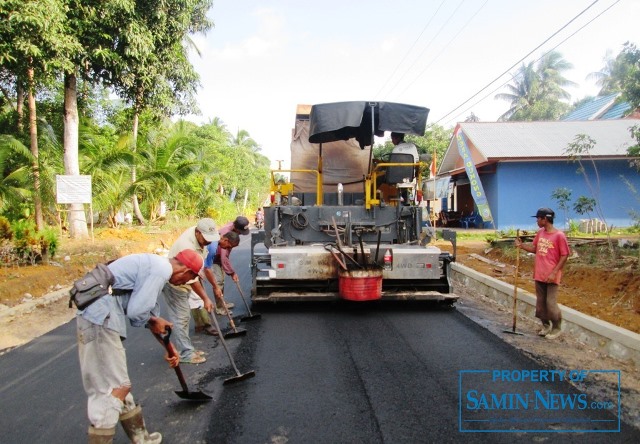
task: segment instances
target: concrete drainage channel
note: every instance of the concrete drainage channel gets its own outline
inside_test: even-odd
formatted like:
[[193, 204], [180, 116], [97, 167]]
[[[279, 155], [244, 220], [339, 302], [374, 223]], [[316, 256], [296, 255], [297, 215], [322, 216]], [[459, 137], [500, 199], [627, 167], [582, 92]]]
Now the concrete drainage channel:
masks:
[[[624, 360], [632, 360], [636, 365], [640, 365], [640, 335], [596, 318], [586, 315], [568, 307], [560, 305], [562, 312], [564, 333], [570, 335], [579, 341], [600, 351], [614, 358]], [[456, 283], [472, 288], [479, 293], [495, 301], [511, 312], [513, 305], [513, 286], [457, 263], [451, 263], [452, 272], [451, 276], [455, 287]], [[518, 288], [518, 314], [530, 319], [535, 320], [535, 295]]]

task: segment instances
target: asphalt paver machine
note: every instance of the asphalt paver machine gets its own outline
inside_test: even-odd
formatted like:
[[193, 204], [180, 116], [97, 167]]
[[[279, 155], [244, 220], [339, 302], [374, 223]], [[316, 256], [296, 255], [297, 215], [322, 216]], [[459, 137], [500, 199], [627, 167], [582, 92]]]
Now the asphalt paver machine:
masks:
[[292, 133], [291, 170], [278, 169], [271, 172], [271, 205], [264, 208], [264, 229], [252, 233], [251, 262], [253, 284], [251, 295], [253, 302], [341, 299], [356, 301], [386, 300], [432, 300], [452, 304], [456, 299], [450, 279], [450, 265], [455, 259], [456, 240], [454, 230], [442, 230], [442, 237], [452, 243], [453, 252], [443, 251], [430, 242], [435, 233], [421, 198], [422, 170], [426, 170], [426, 163], [415, 160], [411, 154], [391, 154], [388, 160], [376, 161], [372, 155], [374, 136], [383, 136], [385, 131], [424, 136], [429, 109], [423, 107], [389, 102], [368, 102], [360, 101], [298, 106], [295, 128]]

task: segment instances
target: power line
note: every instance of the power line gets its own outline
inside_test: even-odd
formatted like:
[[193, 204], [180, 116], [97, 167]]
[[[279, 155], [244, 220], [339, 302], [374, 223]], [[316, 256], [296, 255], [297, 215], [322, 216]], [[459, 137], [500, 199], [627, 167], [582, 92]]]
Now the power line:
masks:
[[396, 81], [394, 86], [389, 90], [388, 94], [390, 94], [398, 85], [406, 75], [410, 71], [420, 58], [426, 50], [430, 47], [432, 42], [438, 37], [445, 27], [451, 20], [455, 15], [458, 10], [466, 0], [462, 0], [455, 9], [447, 19], [442, 25], [433, 38], [429, 41], [427, 45], [420, 53], [414, 62], [407, 68], [402, 76]]
[[466, 29], [469, 24], [484, 7], [488, 2], [490, 0], [486, 0], [467, 21], [459, 31], [447, 43], [441, 50], [421, 72], [415, 77], [413, 81], [408, 84], [402, 91], [400, 95], [404, 94], [408, 88], [414, 84], [424, 73], [444, 52], [459, 35]]
[[396, 88], [406, 75], [413, 67], [421, 57], [424, 53], [431, 45], [435, 39], [439, 36], [441, 32], [445, 29], [446, 25], [450, 22], [462, 5], [466, 0], [462, 0], [455, 9], [441, 26], [440, 28], [416, 58], [412, 64], [407, 68], [400, 78], [396, 81], [394, 85], [388, 92], [389, 94]]
[[[621, 0], [616, 0], [616, 1], [575, 31], [539, 57], [533, 61], [535, 63], [541, 60], [545, 56], [549, 53], [557, 48], [582, 30], [605, 13], [619, 2]], [[509, 79], [483, 97], [472, 105], [456, 115], [457, 116], [461, 115], [470, 110], [474, 106], [483, 101], [488, 97], [509, 83], [513, 79]], [[433, 124], [436, 124], [443, 120], [446, 115], [445, 116]], [[452, 118], [447, 121], [453, 120]], [[472, 96], [472, 98], [476, 96]], [[452, 113], [446, 114], [448, 115]]]
[[395, 68], [391, 74], [384, 83], [378, 92], [376, 93], [376, 97], [378, 97], [382, 91], [386, 86], [391, 79], [395, 75], [399, 68], [406, 59], [421, 37], [433, 20], [443, 5], [447, 0], [442, 0], [442, 1], [436, 10], [427, 23], [423, 28], [419, 35], [408, 50], [407, 49], [406, 53], [398, 65], [397, 63]]
[[[599, 2], [599, 0], [595, 0], [595, 1], [555, 32], [536, 47], [498, 76], [469, 98], [435, 122], [437, 124], [466, 104], [492, 85], [494, 83], [516, 66], [540, 48], [559, 33]], [[616, 3], [620, 1], [621, 0], [617, 0]]]

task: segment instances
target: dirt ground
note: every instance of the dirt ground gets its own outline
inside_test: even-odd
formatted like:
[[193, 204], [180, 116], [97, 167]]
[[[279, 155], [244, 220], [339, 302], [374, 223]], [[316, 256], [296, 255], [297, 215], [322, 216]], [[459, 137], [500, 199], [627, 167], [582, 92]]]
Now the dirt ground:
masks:
[[[24, 302], [26, 292], [36, 299], [68, 284], [99, 262], [138, 252], [160, 253], [182, 232], [183, 228], [146, 230], [122, 228], [98, 231], [94, 240], [79, 241], [64, 240], [58, 254], [49, 265], [10, 267], [0, 267], [0, 304], [11, 307]], [[538, 324], [526, 318], [518, 319], [518, 331], [525, 332], [523, 336], [504, 334], [503, 330], [512, 324], [512, 314], [502, 306], [468, 288], [455, 289], [460, 296], [457, 309], [530, 357], [542, 366], [550, 368], [577, 369], [603, 368], [620, 370], [622, 375], [622, 419], [640, 429], [640, 379], [636, 365], [632, 362], [623, 362], [609, 357], [565, 335], [552, 342], [536, 336]], [[640, 275], [637, 262], [637, 252], [625, 255], [613, 266], [602, 268], [602, 261], [592, 264], [594, 254], [575, 249], [577, 254], [566, 265], [564, 281], [560, 293], [560, 303], [640, 334], [640, 309], [637, 299], [640, 295]], [[533, 257], [524, 253], [517, 259], [513, 249], [494, 247], [483, 241], [459, 240], [456, 254], [457, 261], [483, 273], [513, 284], [518, 261], [518, 287], [533, 293], [532, 272]], [[46, 305], [36, 305], [33, 311], [22, 315], [0, 317], [0, 355], [39, 336], [72, 319], [76, 311], [67, 307], [68, 298], [64, 297], [56, 302]], [[617, 382], [613, 374], [597, 376], [597, 384], [577, 388], [589, 393], [593, 399], [614, 399], [617, 394]], [[437, 245], [444, 250], [452, 250], [447, 242], [438, 241]]]
[[[559, 303], [584, 313], [640, 334], [640, 272], [638, 250], [620, 250], [618, 259], [612, 264], [607, 263], [608, 253], [605, 246], [597, 246], [595, 252], [581, 247], [572, 247], [573, 253], [565, 267], [559, 294]], [[487, 242], [477, 241], [463, 241], [458, 244], [456, 261], [476, 270], [510, 284], [514, 284], [516, 262], [519, 262], [517, 282], [518, 287], [535, 294], [533, 279], [533, 269], [534, 255], [520, 251], [520, 259], [516, 258], [516, 250], [511, 247], [492, 247]], [[481, 260], [478, 256], [494, 262], [491, 263]], [[597, 255], [599, 260], [595, 261], [592, 255]]]
[[[0, 267], [0, 309], [17, 305], [27, 300], [39, 298], [59, 288], [64, 287], [94, 266], [97, 262], [110, 260], [127, 254], [145, 252], [160, 252], [172, 243], [182, 231], [184, 227], [143, 229], [123, 227], [116, 229], [97, 229], [93, 240], [78, 241], [63, 239], [59, 251], [48, 265]], [[597, 261], [592, 257], [606, 255], [605, 251], [585, 251], [578, 247], [566, 266], [559, 298], [562, 304], [640, 334], [640, 273], [637, 250], [622, 251], [620, 259], [610, 266], [603, 267], [603, 260]], [[513, 248], [492, 246], [483, 240], [458, 240], [456, 256], [457, 262], [506, 282], [514, 284], [516, 258], [518, 261], [518, 287], [534, 293], [532, 277], [533, 255], [522, 253], [518, 259]], [[74, 311], [65, 307], [64, 302], [44, 307], [47, 316], [37, 316], [33, 323], [26, 319], [5, 319], [0, 338], [0, 351], [25, 342], [45, 332], [72, 317]], [[437, 245], [443, 249], [452, 251], [448, 242], [438, 240]]]

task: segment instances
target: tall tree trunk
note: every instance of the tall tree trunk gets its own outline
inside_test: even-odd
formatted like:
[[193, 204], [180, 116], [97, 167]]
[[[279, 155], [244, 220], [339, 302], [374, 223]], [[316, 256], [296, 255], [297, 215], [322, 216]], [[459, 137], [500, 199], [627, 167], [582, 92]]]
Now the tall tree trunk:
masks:
[[31, 152], [33, 156], [32, 164], [32, 168], [34, 192], [35, 222], [37, 231], [41, 231], [44, 227], [40, 189], [39, 157], [37, 127], [36, 104], [34, 90], [34, 69], [30, 66], [27, 71], [28, 79], [28, 97], [29, 119], [30, 145]]
[[17, 96], [16, 108], [17, 116], [17, 128], [18, 134], [22, 134], [24, 130], [24, 89], [18, 79], [16, 86]]
[[[132, 151], [135, 152], [137, 148], [137, 141], [139, 121], [139, 112], [137, 106], [136, 109], [133, 120], [132, 139]], [[138, 221], [142, 224], [146, 223], [143, 215], [142, 215], [136, 193], [134, 193], [132, 197], [132, 201], [133, 209], [135, 215]], [[137, 177], [136, 174], [136, 165], [134, 164], [131, 170], [131, 179], [132, 183], [135, 183]]]
[[[64, 147], [64, 167], [66, 175], [79, 175], [78, 144], [79, 121], [77, 103], [77, 81], [75, 72], [65, 73], [64, 84], [64, 111], [63, 115], [64, 131], [63, 141]], [[83, 203], [69, 204], [69, 229], [70, 237], [77, 239], [86, 238], [89, 236]]]

